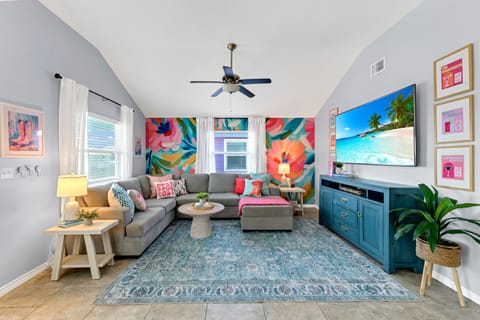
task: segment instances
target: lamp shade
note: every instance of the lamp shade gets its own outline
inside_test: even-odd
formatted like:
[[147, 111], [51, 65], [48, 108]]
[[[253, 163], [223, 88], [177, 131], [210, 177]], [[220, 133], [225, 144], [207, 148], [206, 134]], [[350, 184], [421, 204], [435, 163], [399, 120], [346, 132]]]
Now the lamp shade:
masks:
[[83, 175], [63, 175], [58, 177], [57, 184], [57, 197], [72, 197], [86, 195], [87, 193], [87, 177]]
[[287, 163], [281, 163], [280, 165], [279, 163], [278, 172], [280, 174], [290, 174], [290, 165]]

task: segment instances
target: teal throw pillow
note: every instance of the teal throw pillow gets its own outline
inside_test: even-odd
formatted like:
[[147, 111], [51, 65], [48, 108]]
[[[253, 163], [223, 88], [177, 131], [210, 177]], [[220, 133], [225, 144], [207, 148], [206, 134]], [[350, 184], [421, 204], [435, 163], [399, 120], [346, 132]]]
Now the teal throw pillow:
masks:
[[108, 202], [110, 207], [129, 207], [130, 211], [130, 216], [133, 220], [133, 218], [135, 211], [135, 205], [134, 203], [128, 194], [126, 190], [116, 183], [113, 183], [109, 191], [108, 192]]
[[262, 182], [262, 187], [261, 191], [262, 195], [270, 195], [270, 191], [269, 187], [272, 177], [272, 175], [268, 173], [253, 173], [249, 175], [251, 176], [251, 178], [255, 180], [261, 180]]
[[245, 180], [245, 188], [243, 194], [243, 195], [247, 196], [256, 197], [261, 197], [262, 193], [261, 195], [262, 181], [260, 180]]

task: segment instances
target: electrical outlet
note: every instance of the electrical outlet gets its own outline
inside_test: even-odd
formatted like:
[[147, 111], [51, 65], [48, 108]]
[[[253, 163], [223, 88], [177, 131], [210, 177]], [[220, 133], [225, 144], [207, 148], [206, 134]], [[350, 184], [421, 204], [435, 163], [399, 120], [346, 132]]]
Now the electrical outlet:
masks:
[[14, 168], [1, 168], [0, 171], [0, 179], [13, 179], [14, 177]]

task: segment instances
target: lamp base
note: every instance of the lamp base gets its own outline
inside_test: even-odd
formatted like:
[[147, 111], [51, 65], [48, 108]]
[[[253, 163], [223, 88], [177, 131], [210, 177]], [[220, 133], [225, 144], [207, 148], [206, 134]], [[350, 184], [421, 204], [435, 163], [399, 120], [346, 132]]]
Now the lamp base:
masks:
[[71, 200], [65, 205], [63, 213], [63, 221], [67, 221], [76, 220], [77, 218], [77, 214], [79, 211], [80, 207], [78, 202], [74, 200]]
[[283, 174], [281, 180], [281, 186], [289, 186], [288, 180], [286, 176], [284, 175], [286, 174]]

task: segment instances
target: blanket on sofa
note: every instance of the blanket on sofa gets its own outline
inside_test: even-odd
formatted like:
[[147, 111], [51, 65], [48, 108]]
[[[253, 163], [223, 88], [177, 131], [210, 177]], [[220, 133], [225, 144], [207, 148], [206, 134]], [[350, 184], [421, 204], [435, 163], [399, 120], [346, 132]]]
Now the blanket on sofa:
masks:
[[238, 205], [238, 216], [242, 216], [242, 208], [245, 206], [251, 206], [272, 205], [276, 205], [276, 206], [280, 205], [291, 206], [291, 204], [283, 198], [277, 196], [275, 197], [245, 197], [240, 199]]

